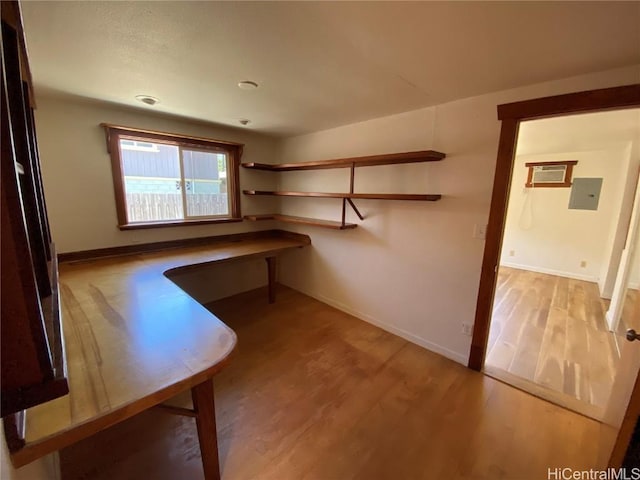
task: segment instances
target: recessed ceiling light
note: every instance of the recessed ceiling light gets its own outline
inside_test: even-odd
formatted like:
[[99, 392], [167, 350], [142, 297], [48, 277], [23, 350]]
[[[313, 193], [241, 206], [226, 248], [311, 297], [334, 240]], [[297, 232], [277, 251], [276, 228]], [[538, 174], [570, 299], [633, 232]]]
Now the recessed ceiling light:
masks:
[[248, 119], [241, 119], [240, 118], [239, 123], [244, 126], [245, 126], [252, 122]]
[[246, 90], [253, 90], [257, 89], [259, 85], [255, 82], [246, 80], [248, 81], [240, 81], [237, 86], [241, 89]]
[[148, 105], [152, 106], [158, 103], [159, 103], [159, 99], [155, 97], [146, 95], [137, 95], [135, 98], [139, 101]]

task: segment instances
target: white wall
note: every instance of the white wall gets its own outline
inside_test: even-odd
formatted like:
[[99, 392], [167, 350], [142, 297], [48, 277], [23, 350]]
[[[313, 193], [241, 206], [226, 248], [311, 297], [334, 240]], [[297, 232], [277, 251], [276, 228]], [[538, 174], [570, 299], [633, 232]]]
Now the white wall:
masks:
[[[313, 248], [301, 250], [282, 260], [280, 280], [286, 284], [460, 362], [466, 364], [471, 339], [461, 333], [461, 322], [473, 322], [484, 244], [482, 240], [472, 238], [475, 224], [487, 224], [500, 126], [495, 112], [498, 104], [576, 91], [637, 83], [640, 69], [636, 66], [485, 95], [288, 139], [282, 142], [282, 161], [301, 161], [432, 148], [447, 153], [448, 157], [440, 163], [390, 167], [367, 168], [368, 172], [357, 172], [356, 192], [383, 188], [387, 191], [443, 193], [443, 200], [433, 203], [360, 200], [358, 205], [367, 217], [356, 230], [334, 231], [291, 225], [287, 228], [312, 235]], [[282, 188], [312, 188], [325, 191], [346, 189], [346, 172], [311, 172], [282, 174]], [[282, 201], [283, 212], [304, 216], [338, 219], [340, 201], [291, 198]], [[355, 215], [349, 211], [349, 220], [356, 221]]]
[[636, 239], [632, 261], [631, 271], [629, 279], [629, 287], [633, 289], [640, 289], [640, 234], [636, 235]]
[[629, 223], [631, 217], [640, 168], [640, 111], [637, 115], [636, 136], [629, 148], [629, 159], [627, 171], [622, 177], [619, 185], [620, 199], [619, 206], [613, 209], [619, 213], [614, 219], [614, 224], [605, 251], [605, 257], [598, 282], [601, 297], [611, 299], [623, 251], [628, 233]]
[[224, 263], [209, 266], [172, 275], [169, 278], [198, 302], [204, 304], [242, 292], [258, 288], [267, 285], [267, 268], [265, 259], [254, 259], [240, 262]]
[[[39, 145], [45, 194], [53, 237], [59, 253], [183, 238], [229, 234], [255, 229], [271, 228], [270, 224], [237, 223], [125, 231], [118, 230], [110, 158], [107, 152], [104, 130], [98, 124], [107, 123], [245, 143], [243, 161], [273, 162], [276, 143], [273, 138], [237, 129], [226, 128], [200, 122], [193, 122], [176, 117], [158, 115], [148, 111], [65, 97], [37, 96], [36, 127]], [[275, 180], [266, 172], [249, 171], [241, 168], [241, 189], [249, 184], [255, 188], [271, 188]], [[276, 202], [257, 202], [252, 198], [241, 195], [242, 211], [256, 213], [271, 211]]]
[[[562, 152], [538, 155], [518, 155], [515, 160], [500, 264], [512, 267], [595, 282], [599, 280], [603, 265], [607, 259], [607, 246], [618, 218], [622, 193], [621, 185], [627, 172], [630, 150], [629, 146], [614, 149], [580, 152]], [[604, 178], [598, 207], [596, 211], [568, 209], [571, 188], [525, 188], [528, 171], [526, 162], [561, 161], [577, 159], [578, 163], [574, 168], [573, 178]], [[583, 268], [580, 262], [587, 262]]]

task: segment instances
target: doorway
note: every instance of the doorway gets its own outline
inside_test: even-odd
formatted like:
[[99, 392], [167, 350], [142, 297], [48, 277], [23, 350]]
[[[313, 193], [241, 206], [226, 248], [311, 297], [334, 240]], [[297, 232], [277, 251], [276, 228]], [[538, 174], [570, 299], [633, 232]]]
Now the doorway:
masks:
[[[640, 107], [640, 84], [550, 97], [498, 106], [498, 117], [501, 122], [501, 128], [486, 241], [483, 259], [473, 335], [469, 358], [469, 368], [481, 371], [484, 365], [489, 337], [489, 326], [494, 304], [494, 294], [498, 277], [498, 267], [500, 257], [518, 133], [521, 122], [563, 115]], [[609, 429], [605, 439], [598, 442], [599, 451], [598, 455], [604, 465], [619, 467], [630, 443], [632, 433], [640, 415], [640, 347], [625, 342], [622, 347], [620, 366], [613, 385], [614, 392], [607, 406], [607, 418], [602, 431]]]
[[619, 360], [618, 341], [614, 332], [610, 331], [606, 318], [613, 289], [608, 279], [615, 279], [621, 257], [621, 239], [626, 238], [640, 157], [640, 109], [625, 109], [523, 121], [519, 129], [506, 214], [484, 371], [494, 377], [597, 420], [603, 419]]

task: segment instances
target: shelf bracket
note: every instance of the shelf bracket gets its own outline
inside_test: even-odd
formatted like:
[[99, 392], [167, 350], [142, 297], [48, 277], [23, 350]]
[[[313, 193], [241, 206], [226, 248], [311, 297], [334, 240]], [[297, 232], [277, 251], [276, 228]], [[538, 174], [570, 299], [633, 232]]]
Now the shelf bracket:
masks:
[[[345, 223], [345, 216], [346, 202], [348, 202], [360, 220], [364, 220], [364, 218], [355, 205], [351, 198], [347, 198], [343, 200], [342, 221], [343, 227]], [[355, 170], [355, 162], [352, 162], [350, 168], [350, 193], [353, 194], [354, 192]]]
[[360, 212], [350, 197], [349, 199], [348, 197], [347, 201], [350, 205], [360, 220], [364, 220], [364, 217]]

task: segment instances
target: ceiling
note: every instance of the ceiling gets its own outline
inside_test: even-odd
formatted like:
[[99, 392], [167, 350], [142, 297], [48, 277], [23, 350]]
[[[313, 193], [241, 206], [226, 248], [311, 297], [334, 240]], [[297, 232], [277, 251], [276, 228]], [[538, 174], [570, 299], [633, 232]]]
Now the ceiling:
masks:
[[573, 115], [528, 121], [520, 123], [516, 155], [549, 154], [572, 152], [603, 150], [628, 147], [630, 142], [634, 142], [634, 148], [640, 147], [640, 108], [629, 109]]
[[[27, 43], [37, 95], [49, 92], [65, 93], [235, 126], [244, 118], [252, 120], [247, 128], [271, 134], [285, 136], [315, 131], [499, 90], [640, 63], [640, 2], [169, 2], [96, 2], [22, 1], [22, 6]], [[140, 93], [160, 98], [160, 103], [151, 108], [133, 99]], [[255, 91], [241, 91], [236, 84], [242, 80], [253, 80], [261, 86]]]

